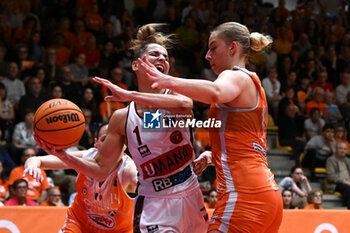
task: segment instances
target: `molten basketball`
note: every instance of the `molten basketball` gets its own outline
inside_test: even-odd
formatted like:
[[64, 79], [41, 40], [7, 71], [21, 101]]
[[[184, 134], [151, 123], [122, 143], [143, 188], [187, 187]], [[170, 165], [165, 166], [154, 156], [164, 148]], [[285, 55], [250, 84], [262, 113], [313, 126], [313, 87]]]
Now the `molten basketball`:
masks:
[[74, 145], [79, 141], [83, 134], [85, 129], [85, 119], [83, 114], [80, 108], [76, 105], [70, 101], [65, 99], [51, 99], [42, 104], [35, 113], [33, 125], [35, 134], [43, 141], [49, 146], [52, 145], [56, 147], [56, 150], [61, 150], [70, 147]]

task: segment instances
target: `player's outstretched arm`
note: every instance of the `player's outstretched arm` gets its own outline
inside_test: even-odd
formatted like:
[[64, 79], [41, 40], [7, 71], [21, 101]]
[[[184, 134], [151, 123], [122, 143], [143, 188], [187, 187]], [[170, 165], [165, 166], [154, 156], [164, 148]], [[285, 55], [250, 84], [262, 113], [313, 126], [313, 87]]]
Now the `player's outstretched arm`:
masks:
[[[71, 167], [65, 163], [60, 159], [57, 157], [53, 155], [48, 155], [44, 156], [39, 156], [29, 158], [25, 163], [24, 168], [23, 177], [27, 174], [31, 176], [38, 181], [42, 181], [43, 177], [41, 173], [41, 169], [51, 169], [55, 170], [60, 169], [71, 169]], [[70, 152], [73, 156], [82, 157], [82, 155], [84, 151], [79, 151], [75, 152]]]
[[97, 155], [94, 159], [82, 158], [77, 157], [66, 152], [61, 150], [59, 151], [55, 150], [55, 147], [48, 148], [43, 141], [36, 137], [37, 144], [48, 153], [58, 157], [71, 168], [100, 182], [104, 181], [117, 165], [121, 158], [125, 139], [120, 133], [124, 129], [125, 123], [125, 117], [127, 109], [123, 109], [114, 112], [111, 118], [107, 132], [106, 137]]
[[164, 74], [159, 71], [145, 59], [137, 59], [142, 69], [144, 69], [147, 74], [147, 78], [152, 82], [152, 88], [165, 89], [166, 88], [195, 100], [210, 104], [217, 103], [229, 103], [238, 97], [249, 85], [247, 82], [251, 82], [246, 75], [242, 75], [240, 72], [229, 70], [223, 71], [214, 82], [206, 80], [179, 78]]
[[175, 113], [186, 113], [190, 114], [192, 110], [193, 105], [193, 101], [189, 98], [183, 95], [177, 94], [176, 93], [168, 95], [151, 93], [140, 92], [134, 91], [130, 91], [123, 89], [112, 83], [108, 80], [98, 77], [94, 77], [92, 80], [103, 85], [110, 89], [112, 93], [112, 96], [106, 96], [104, 100], [108, 101], [110, 100], [123, 102], [134, 101], [140, 103], [157, 108], [165, 109]]

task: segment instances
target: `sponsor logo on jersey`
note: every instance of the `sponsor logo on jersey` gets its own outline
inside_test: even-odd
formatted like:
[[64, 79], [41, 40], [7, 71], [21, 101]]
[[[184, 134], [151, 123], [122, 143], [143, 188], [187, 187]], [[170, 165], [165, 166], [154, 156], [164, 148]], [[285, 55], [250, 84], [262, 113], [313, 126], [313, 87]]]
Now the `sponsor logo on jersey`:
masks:
[[141, 168], [143, 172], [143, 178], [146, 179], [152, 177], [163, 176], [172, 173], [186, 164], [192, 159], [192, 148], [189, 143], [185, 145], [177, 147], [176, 148], [165, 153], [153, 159], [149, 160], [142, 164], [141, 163]]
[[137, 148], [141, 156], [141, 157], [145, 157], [151, 154], [151, 153], [147, 145], [143, 145]]
[[77, 113], [72, 113], [70, 114], [64, 114], [52, 117], [49, 117], [45, 119], [48, 125], [49, 124], [59, 121], [62, 121], [64, 123], [71, 122], [80, 121], [79, 116]]
[[147, 226], [147, 229], [148, 233], [154, 233], [158, 231], [159, 229], [158, 225], [154, 225], [150, 226]]
[[184, 182], [190, 177], [191, 177], [192, 173], [190, 165], [188, 165], [185, 169], [177, 173], [166, 178], [162, 178], [153, 180], [152, 183], [155, 191], [158, 192], [169, 188], [175, 186]]
[[88, 214], [89, 218], [96, 223], [107, 228], [113, 228], [115, 226], [115, 222], [114, 222], [113, 218], [109, 217], [110, 216], [105, 216], [94, 214]]
[[143, 120], [144, 120], [143, 124], [145, 129], [160, 129], [161, 127], [161, 114], [158, 109], [156, 112], [144, 112]]

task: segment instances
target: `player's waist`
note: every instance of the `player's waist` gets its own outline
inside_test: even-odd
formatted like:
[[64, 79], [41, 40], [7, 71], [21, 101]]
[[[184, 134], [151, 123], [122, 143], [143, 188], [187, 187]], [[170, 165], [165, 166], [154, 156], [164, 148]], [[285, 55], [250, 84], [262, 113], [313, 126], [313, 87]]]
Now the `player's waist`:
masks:
[[188, 165], [182, 170], [176, 173], [166, 177], [162, 177], [140, 181], [140, 185], [138, 189], [139, 195], [146, 196], [158, 196], [156, 197], [162, 196], [167, 197], [165, 196], [171, 195], [171, 197], [177, 196], [181, 197], [182, 196], [187, 196], [189, 191], [190, 191], [194, 188], [197, 188], [199, 184], [198, 183], [197, 178], [194, 174], [190, 165]]

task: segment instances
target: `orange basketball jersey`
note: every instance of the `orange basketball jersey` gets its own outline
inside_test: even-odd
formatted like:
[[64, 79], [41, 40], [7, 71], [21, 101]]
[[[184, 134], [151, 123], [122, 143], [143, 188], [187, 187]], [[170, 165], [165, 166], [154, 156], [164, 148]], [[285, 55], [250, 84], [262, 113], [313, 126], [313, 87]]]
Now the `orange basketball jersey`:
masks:
[[[76, 189], [77, 193], [72, 205], [68, 210], [68, 217], [78, 221], [82, 229], [82, 232], [92, 232], [96, 233], [101, 232], [132, 232], [133, 226], [133, 208], [134, 200], [129, 197], [123, 188], [121, 182], [123, 169], [128, 166], [129, 166], [134, 162], [126, 155], [124, 155], [119, 165], [101, 185], [95, 180], [80, 173], [77, 178]], [[97, 153], [97, 150], [94, 148], [89, 150], [90, 153]]]
[[235, 66], [235, 70], [242, 71], [251, 77], [258, 91], [258, 100], [255, 107], [248, 109], [233, 108], [223, 104], [213, 104], [210, 109], [208, 117], [217, 120], [221, 120], [221, 129], [210, 129], [210, 136], [213, 160], [216, 168], [218, 182], [217, 187], [219, 194], [235, 191], [245, 193], [256, 193], [271, 190], [279, 189], [274, 181], [274, 177], [267, 165], [266, 136], [266, 131], [268, 116], [268, 111], [265, 93], [258, 76], [254, 73], [242, 68]]

